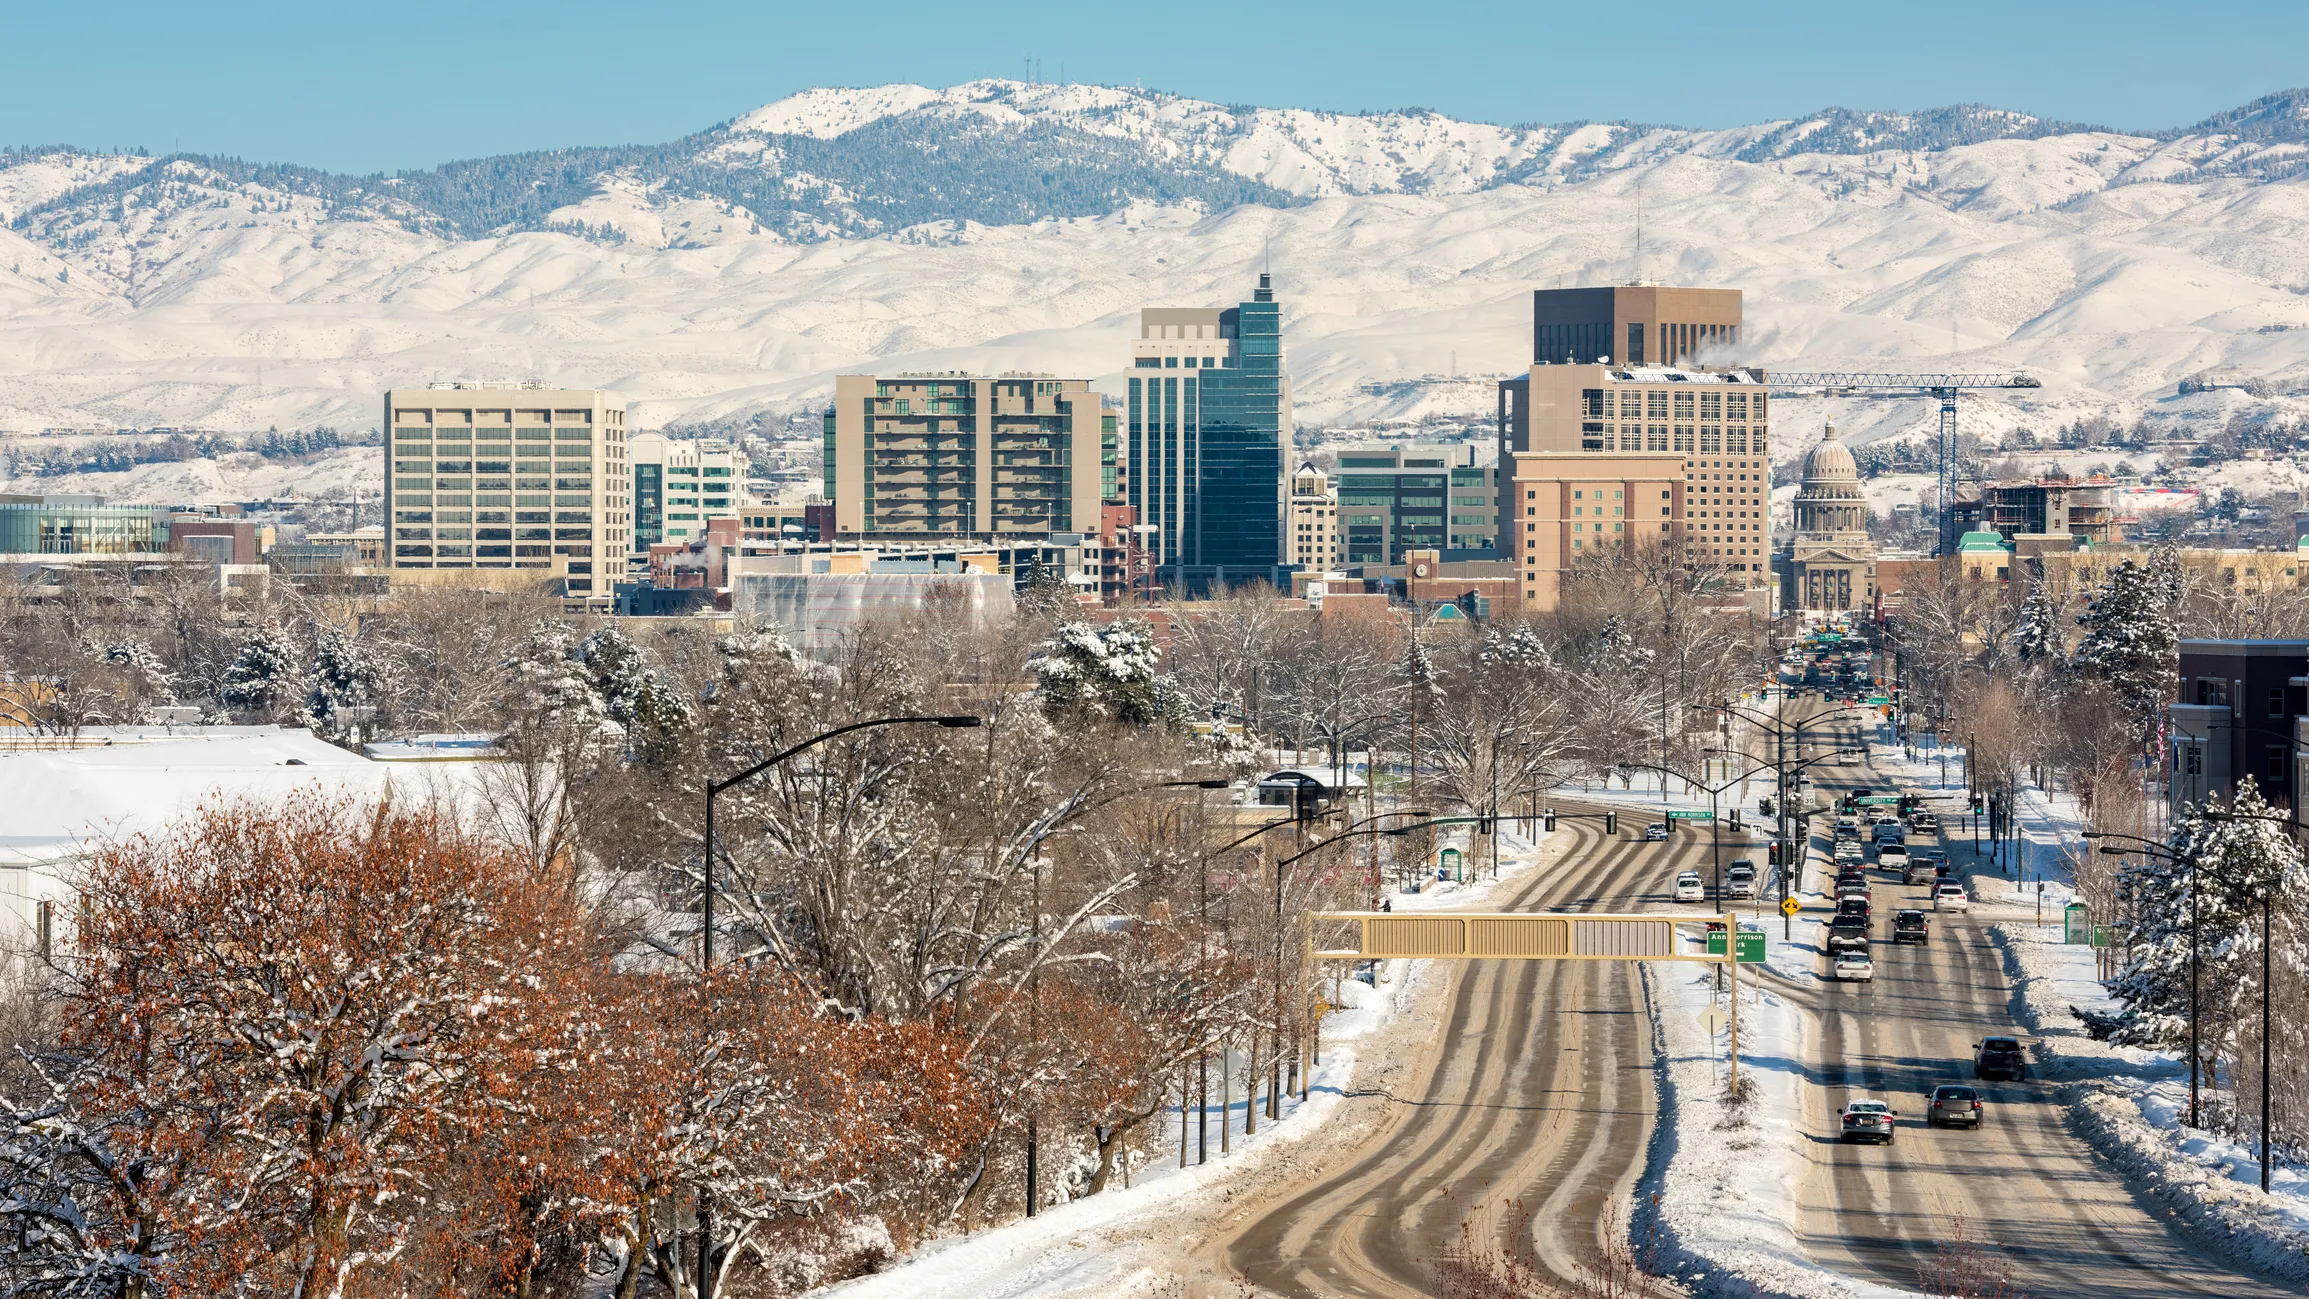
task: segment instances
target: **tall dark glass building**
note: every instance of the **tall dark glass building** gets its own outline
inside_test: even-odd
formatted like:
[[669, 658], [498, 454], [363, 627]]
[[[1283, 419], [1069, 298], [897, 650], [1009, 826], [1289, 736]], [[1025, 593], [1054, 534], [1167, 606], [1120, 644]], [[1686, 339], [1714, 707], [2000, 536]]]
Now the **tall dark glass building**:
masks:
[[1262, 274], [1252, 300], [1224, 309], [1145, 308], [1128, 383], [1124, 437], [1128, 455], [1125, 498], [1138, 512], [1152, 560], [1170, 587], [1191, 591], [1277, 576], [1283, 560], [1284, 451], [1290, 432], [1290, 392], [1280, 341], [1279, 312], [1268, 275]]

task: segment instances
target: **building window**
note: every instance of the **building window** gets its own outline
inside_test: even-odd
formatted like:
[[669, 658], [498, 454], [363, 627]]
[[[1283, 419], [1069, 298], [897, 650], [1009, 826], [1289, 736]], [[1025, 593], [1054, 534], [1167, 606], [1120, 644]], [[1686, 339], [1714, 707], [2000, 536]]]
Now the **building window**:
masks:
[[2283, 790], [2286, 786], [2286, 747], [2282, 745], [2267, 745], [2265, 749], [2265, 788]]
[[2268, 693], [2268, 715], [2273, 718], [2278, 718], [2286, 715], [2286, 692], [2284, 688], [2280, 687], [2270, 689]]
[[2190, 745], [2185, 747], [2184, 773], [2190, 776], [2201, 776], [2203, 772], [2203, 749], [2196, 745]]

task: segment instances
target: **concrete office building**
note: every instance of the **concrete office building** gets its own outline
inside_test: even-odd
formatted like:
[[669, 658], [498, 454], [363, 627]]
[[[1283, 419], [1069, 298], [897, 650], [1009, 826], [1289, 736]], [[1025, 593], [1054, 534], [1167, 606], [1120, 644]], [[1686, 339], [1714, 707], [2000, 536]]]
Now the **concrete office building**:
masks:
[[1140, 336], [1134, 341], [1125, 404], [1123, 498], [1151, 528], [1147, 549], [1166, 583], [1192, 590], [1258, 577], [1271, 579], [1286, 556], [1284, 451], [1291, 435], [1290, 390], [1280, 344], [1279, 312], [1268, 275], [1262, 274], [1252, 299], [1230, 308], [1151, 308], [1142, 310]]
[[719, 439], [671, 439], [657, 432], [641, 432], [628, 438], [627, 458], [632, 474], [632, 554], [645, 554], [653, 544], [685, 544], [704, 536], [708, 520], [738, 517], [748, 503], [743, 484], [747, 463], [729, 442]]
[[566, 596], [606, 605], [631, 545], [631, 478], [626, 459], [626, 411], [621, 398], [602, 390], [554, 390], [535, 385], [460, 382], [389, 391], [385, 396], [386, 509], [391, 532], [391, 564], [397, 570], [522, 569], [562, 578]]
[[1303, 464], [1293, 476], [1285, 541], [1285, 563], [1305, 571], [1323, 571], [1342, 563], [1339, 541], [1338, 497], [1331, 487], [1330, 476], [1311, 464]]
[[[1520, 454], [1644, 456], [1644, 477], [1656, 476], [1669, 458], [1679, 463], [1682, 490], [1678, 495], [1683, 540], [1695, 562], [1716, 566], [1751, 589], [1764, 589], [1770, 581], [1768, 396], [1761, 371], [1600, 365], [1534, 365], [1525, 376], [1500, 383], [1501, 462], [1512, 464], [1518, 481], [1562, 460], [1518, 463]], [[1509, 511], [1529, 501], [1520, 493], [1501, 502], [1502, 545], [1515, 531]]]
[[1026, 374], [985, 377], [957, 374], [837, 375], [835, 405], [826, 418], [825, 482], [838, 537], [922, 541], [1007, 537], [1097, 530], [1102, 500], [1102, 401], [1085, 380]]
[[1495, 557], [1499, 509], [1494, 466], [1475, 464], [1475, 447], [1467, 444], [1433, 445], [1355, 445], [1340, 450], [1336, 486], [1344, 563], [1397, 565], [1413, 550], [1432, 550], [1451, 560]]
[[1680, 288], [1641, 283], [1609, 287], [1539, 290], [1534, 293], [1534, 364], [1590, 364], [1608, 360], [1624, 366], [1678, 365], [1700, 360], [1707, 348], [1737, 343], [1742, 325], [1742, 296], [1739, 290]]

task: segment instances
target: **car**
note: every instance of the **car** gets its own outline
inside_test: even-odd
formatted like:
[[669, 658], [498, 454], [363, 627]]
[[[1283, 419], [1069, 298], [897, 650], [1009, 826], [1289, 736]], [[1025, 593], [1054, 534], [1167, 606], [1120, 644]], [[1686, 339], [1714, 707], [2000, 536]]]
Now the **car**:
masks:
[[1857, 863], [1864, 860], [1864, 852], [1858, 840], [1839, 841], [1835, 846], [1833, 856], [1838, 863], [1849, 861]]
[[1755, 898], [1757, 886], [1757, 872], [1753, 861], [1742, 859], [1733, 861], [1728, 867], [1725, 876], [1728, 896], [1738, 898]]
[[1871, 797], [1876, 793], [1872, 787], [1860, 786], [1853, 789], [1850, 793], [1850, 797], [1854, 799]]
[[2006, 1078], [2015, 1081], [2025, 1081], [2027, 1077], [2027, 1065], [2020, 1041], [2015, 1036], [1986, 1036], [1974, 1046], [1974, 1071], [1977, 1079]]
[[1888, 870], [1904, 870], [1909, 858], [1908, 850], [1904, 844], [1896, 843], [1887, 843], [1879, 846], [1877, 857], [1879, 867]]
[[1864, 867], [1856, 863], [1845, 863], [1838, 866], [1836, 873], [1836, 883], [1840, 886], [1846, 884], [1857, 884], [1866, 885], [1870, 881]]
[[1865, 896], [1839, 898], [1836, 913], [1837, 918], [1856, 917], [1864, 924], [1872, 919], [1872, 905]]
[[1763, 796], [1758, 799], [1758, 809], [1760, 815], [1769, 817], [1776, 815], [1776, 802], [1773, 796]]
[[1984, 1124], [1984, 1109], [1981, 1095], [1977, 1088], [1959, 1085], [1943, 1085], [1935, 1088], [1930, 1098], [1927, 1113], [1928, 1126], [1969, 1126], [1977, 1128]]
[[1885, 820], [1873, 823], [1870, 838], [1873, 843], [1879, 846], [1887, 844], [1906, 844], [1906, 831], [1897, 821]]
[[1924, 943], [1929, 942], [1929, 921], [1925, 912], [1915, 909], [1904, 909], [1894, 913], [1892, 924], [1892, 935], [1895, 943], [1913, 942]]
[[1918, 832], [1934, 832], [1939, 828], [1938, 818], [1935, 814], [1928, 811], [1919, 810], [1911, 815], [1909, 824], [1911, 829]]
[[1833, 832], [1833, 840], [1837, 843], [1849, 842], [1858, 843], [1861, 839], [1861, 835], [1857, 826], [1837, 826]]
[[1695, 870], [1685, 870], [1677, 876], [1674, 888], [1674, 897], [1676, 902], [1706, 902], [1706, 888], [1699, 873]]
[[1889, 1144], [1893, 1143], [1897, 1114], [1885, 1101], [1870, 1099], [1856, 1099], [1846, 1104], [1841, 1115], [1840, 1142], [1868, 1141]]
[[1952, 880], [1944, 879], [1933, 887], [1932, 899], [1934, 910], [1968, 911], [1969, 899], [1962, 885]]
[[1839, 831], [1849, 829], [1857, 831], [1859, 824], [1857, 817], [1849, 811], [1843, 811], [1836, 814], [1835, 825]]
[[1864, 917], [1839, 914], [1829, 921], [1825, 948], [1832, 954], [1855, 950], [1866, 952], [1870, 941], [1868, 920]]
[[1646, 825], [1644, 832], [1644, 839], [1648, 842], [1666, 841], [1669, 836], [1669, 828], [1666, 822], [1653, 822]]
[[1833, 978], [1838, 981], [1872, 982], [1873, 968], [1871, 959], [1865, 951], [1839, 953], [1833, 959], [1832, 968]]
[[1936, 883], [1946, 864], [1945, 854], [1935, 851], [1911, 854], [1903, 869], [1902, 883], [1910, 885]]

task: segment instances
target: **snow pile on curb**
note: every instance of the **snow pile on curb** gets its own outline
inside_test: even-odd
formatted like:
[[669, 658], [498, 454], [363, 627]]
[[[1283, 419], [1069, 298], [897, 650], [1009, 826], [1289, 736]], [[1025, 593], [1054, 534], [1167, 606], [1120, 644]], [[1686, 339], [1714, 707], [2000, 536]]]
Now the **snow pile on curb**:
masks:
[[2265, 1197], [2258, 1191], [2258, 1168], [2249, 1149], [2181, 1126], [2184, 1067], [2169, 1054], [2093, 1041], [2071, 1009], [2081, 1000], [2105, 997], [2091, 973], [2091, 949], [2045, 944], [2030, 925], [1991, 925], [2014, 986], [2014, 1017], [2039, 1039], [2036, 1054], [2048, 1079], [2059, 1084], [2075, 1131], [2123, 1172], [2129, 1182], [2167, 1207], [2207, 1241], [2290, 1283], [2309, 1285], [2309, 1179], [2289, 1170], [2284, 1180], [2299, 1184]]
[[[1736, 1107], [1725, 1096], [1724, 1043], [1700, 1021], [1713, 1006], [1728, 1009], [1729, 997], [1715, 992], [1713, 970], [1683, 964], [1645, 964], [1641, 969], [1653, 1019], [1660, 1117], [1638, 1200], [1637, 1238], [1656, 1240], [1660, 1250], [1650, 1265], [1694, 1296], [1747, 1299], [1905, 1299], [1911, 1292], [1837, 1276], [1810, 1260], [1794, 1229], [1794, 1207], [1806, 1149], [1803, 1103], [1806, 1018], [1801, 1009], [1742, 973], [1741, 1058], [1750, 1096]], [[1805, 940], [1785, 944], [1775, 938], [1769, 946], [1776, 972], [1791, 979], [1816, 979], [1805, 955], [1817, 949]]]

